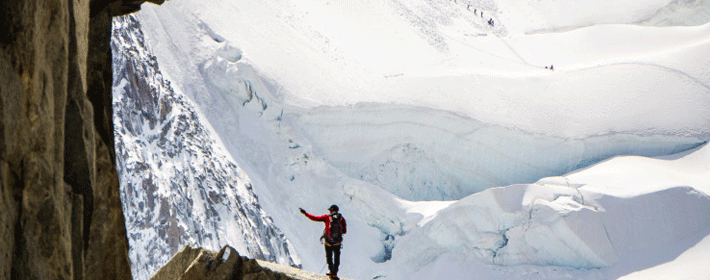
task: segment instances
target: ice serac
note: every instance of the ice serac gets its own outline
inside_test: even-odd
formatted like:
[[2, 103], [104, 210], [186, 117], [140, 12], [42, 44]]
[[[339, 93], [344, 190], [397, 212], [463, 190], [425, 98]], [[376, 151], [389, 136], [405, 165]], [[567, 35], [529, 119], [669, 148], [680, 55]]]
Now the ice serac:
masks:
[[372, 183], [408, 200], [446, 200], [459, 199], [488, 188], [513, 184], [534, 182], [546, 176], [558, 175], [589, 166], [602, 160], [621, 154], [632, 154], [644, 156], [655, 156], [675, 153], [697, 147], [704, 142], [704, 135], [682, 136], [631, 132], [625, 133], [613, 133], [582, 138], [567, 138], [523, 131], [485, 123], [478, 120], [450, 112], [421, 107], [387, 104], [363, 103], [347, 107], [318, 107], [301, 116], [292, 116], [314, 148], [315, 153], [349, 176]]
[[249, 257], [295, 266], [299, 266], [300, 262], [291, 244], [262, 209], [247, 177], [228, 155], [221, 143], [187, 98], [174, 90], [162, 74], [155, 58], [149, 51], [138, 23], [132, 15], [113, 19], [112, 47], [114, 58], [114, 115], [117, 163], [120, 176], [122, 200], [125, 211], [133, 275], [135, 279], [146, 279], [184, 245], [191, 245], [216, 250], [225, 245], [230, 245]]
[[619, 260], [633, 258], [640, 250], [672, 248], [681, 240], [696, 239], [710, 234], [710, 222], [706, 217], [710, 210], [710, 197], [691, 187], [681, 186], [643, 193], [630, 197], [620, 197], [586, 190], [580, 185], [569, 184], [565, 177], [549, 177], [534, 184], [518, 185], [490, 189], [460, 200], [439, 213], [435, 219], [400, 240], [393, 253], [393, 261], [411, 266], [412, 271], [435, 261], [437, 255], [453, 254], [462, 260], [474, 257], [488, 263], [502, 265], [550, 265], [589, 269], [615, 266]]

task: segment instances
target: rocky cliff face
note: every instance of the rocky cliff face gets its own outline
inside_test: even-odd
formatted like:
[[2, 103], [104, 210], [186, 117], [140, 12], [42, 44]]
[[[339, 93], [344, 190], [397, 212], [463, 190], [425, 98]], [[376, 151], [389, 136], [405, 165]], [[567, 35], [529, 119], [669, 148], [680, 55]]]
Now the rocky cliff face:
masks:
[[0, 228], [0, 279], [131, 279], [127, 241], [114, 157], [111, 99], [112, 64], [110, 45], [112, 17], [137, 10], [145, 0], [35, 0], [13, 1], [0, 1], [0, 47], [0, 142]]

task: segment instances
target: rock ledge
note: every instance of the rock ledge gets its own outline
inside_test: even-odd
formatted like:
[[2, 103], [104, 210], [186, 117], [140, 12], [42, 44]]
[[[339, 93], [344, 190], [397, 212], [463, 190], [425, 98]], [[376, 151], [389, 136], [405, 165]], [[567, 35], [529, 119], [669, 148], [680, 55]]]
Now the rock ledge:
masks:
[[255, 260], [240, 256], [238, 252], [233, 248], [229, 246], [225, 246], [218, 252], [214, 252], [200, 248], [194, 248], [186, 246], [172, 257], [170, 261], [156, 272], [151, 278], [151, 280], [166, 280], [189, 279], [194, 280], [211, 279], [234, 279], [257, 280], [330, 280], [327, 276], [305, 271], [292, 267], [259, 260]]

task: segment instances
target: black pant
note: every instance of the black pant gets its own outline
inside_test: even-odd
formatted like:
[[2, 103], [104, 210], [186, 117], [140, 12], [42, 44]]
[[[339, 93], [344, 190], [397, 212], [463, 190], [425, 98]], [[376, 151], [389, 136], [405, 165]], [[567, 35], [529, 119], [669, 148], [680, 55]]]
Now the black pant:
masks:
[[337, 245], [331, 246], [325, 245], [326, 257], [327, 262], [329, 270], [332, 276], [333, 275], [337, 275], [338, 269], [340, 262], [340, 257], [341, 245]]

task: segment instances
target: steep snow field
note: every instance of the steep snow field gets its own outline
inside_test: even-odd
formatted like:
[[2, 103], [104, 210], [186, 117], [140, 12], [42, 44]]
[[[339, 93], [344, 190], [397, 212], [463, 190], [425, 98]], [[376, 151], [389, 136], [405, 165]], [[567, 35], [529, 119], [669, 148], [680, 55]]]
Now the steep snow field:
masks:
[[323, 248], [317, 241], [323, 227], [298, 214], [298, 207], [320, 214], [332, 203], [339, 204], [350, 228], [344, 245], [341, 275], [356, 279], [583, 278], [588, 279], [710, 277], [710, 271], [701, 264], [710, 260], [710, 227], [710, 151], [706, 143], [710, 137], [710, 22], [707, 1], [584, 1], [434, 0], [284, 1], [172, 0], [159, 7], [146, 4], [136, 16], [165, 77], [195, 104], [250, 182], [261, 206], [292, 243], [305, 269], [323, 274]]

